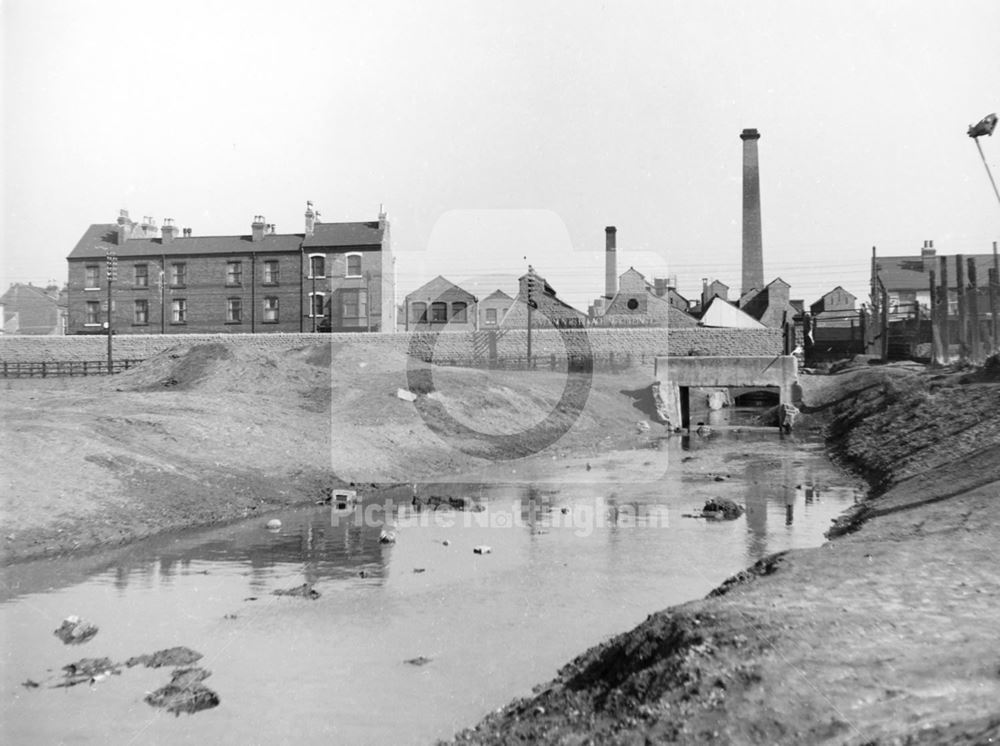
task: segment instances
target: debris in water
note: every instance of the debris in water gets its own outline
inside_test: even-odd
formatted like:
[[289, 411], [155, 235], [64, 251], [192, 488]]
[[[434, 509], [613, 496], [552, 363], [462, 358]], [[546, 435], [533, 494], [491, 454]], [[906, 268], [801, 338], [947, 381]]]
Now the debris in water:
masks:
[[743, 513], [744, 509], [732, 500], [723, 498], [710, 498], [705, 504], [702, 510], [703, 517], [717, 519], [732, 520], [740, 517]]
[[182, 646], [157, 651], [152, 654], [146, 654], [129, 658], [125, 663], [130, 668], [140, 664], [150, 668], [158, 668], [166, 666], [179, 666], [192, 664], [203, 657], [200, 653]]
[[450, 541], [446, 539], [442, 541], [443, 546], [448, 546], [450, 545]]
[[286, 596], [299, 596], [313, 600], [318, 599], [321, 594], [313, 588], [311, 583], [304, 583], [303, 585], [289, 589], [280, 589], [272, 591], [273, 595]]
[[432, 659], [421, 655], [415, 658], [406, 660], [405, 659], [404, 663], [415, 666], [422, 666], [432, 661]]
[[98, 627], [93, 623], [86, 621], [75, 615], [71, 615], [64, 619], [60, 627], [54, 631], [54, 634], [62, 640], [64, 644], [80, 644], [86, 642], [95, 636], [98, 631]]
[[63, 667], [64, 681], [53, 686], [58, 687], [70, 687], [85, 682], [91, 682], [99, 675], [103, 677], [109, 674], [120, 674], [121, 670], [120, 664], [115, 664], [108, 658], [86, 658], [67, 665]]
[[417, 395], [410, 391], [402, 388], [398, 388], [396, 394], [397, 398], [401, 399], [401, 400], [413, 402], [417, 400]]
[[639, 421], [636, 423], [637, 431], [640, 433], [649, 431], [650, 428], [648, 423], [644, 421]]
[[480, 555], [492, 553], [492, 548], [488, 546], [484, 545], [474, 547], [473, 552]]
[[40, 687], [40, 684], [30, 679], [26, 679], [21, 685], [26, 688], [30, 689], [32, 688], [36, 688]]
[[417, 574], [425, 572], [425, 568], [414, 568], [413, 571], [416, 575]]
[[183, 668], [174, 672], [170, 683], [148, 694], [144, 699], [150, 706], [161, 707], [178, 716], [183, 712], [190, 714], [218, 706], [221, 700], [216, 693], [200, 683], [211, 674], [208, 670], [198, 668]]
[[272, 531], [277, 531], [281, 529], [282, 525], [281, 521], [278, 519], [272, 519], [267, 522], [266, 526], [267, 530]]
[[396, 533], [394, 532], [382, 530], [379, 537], [379, 542], [385, 544], [395, 543], [396, 539]]
[[245, 601], [254, 601], [258, 600], [258, 597], [254, 597], [253, 596], [249, 597], [245, 597], [244, 600]]
[[225, 615], [224, 614], [224, 619], [229, 620], [236, 620], [238, 617], [236, 613], [230, 613]]

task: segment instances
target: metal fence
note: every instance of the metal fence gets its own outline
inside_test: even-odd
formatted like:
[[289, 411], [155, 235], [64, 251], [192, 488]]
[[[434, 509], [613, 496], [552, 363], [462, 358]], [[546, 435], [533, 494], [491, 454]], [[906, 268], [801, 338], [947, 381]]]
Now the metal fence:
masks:
[[[3, 378], [45, 378], [50, 377], [108, 375], [108, 365], [106, 360], [90, 361], [4, 362], [0, 363]], [[142, 359], [122, 359], [112, 361], [112, 372], [116, 374], [128, 370], [142, 362]]]

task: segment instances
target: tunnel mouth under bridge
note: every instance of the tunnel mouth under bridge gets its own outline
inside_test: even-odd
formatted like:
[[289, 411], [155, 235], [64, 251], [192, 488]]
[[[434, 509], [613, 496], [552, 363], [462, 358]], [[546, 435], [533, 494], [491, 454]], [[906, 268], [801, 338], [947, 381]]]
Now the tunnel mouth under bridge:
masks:
[[750, 400], [757, 401], [756, 406], [772, 406], [792, 403], [797, 397], [797, 360], [792, 356], [779, 355], [770, 357], [757, 356], [753, 357], [657, 357], [655, 374], [663, 407], [661, 414], [673, 425], [687, 430], [691, 425], [691, 389], [727, 389], [737, 406], [748, 406]]

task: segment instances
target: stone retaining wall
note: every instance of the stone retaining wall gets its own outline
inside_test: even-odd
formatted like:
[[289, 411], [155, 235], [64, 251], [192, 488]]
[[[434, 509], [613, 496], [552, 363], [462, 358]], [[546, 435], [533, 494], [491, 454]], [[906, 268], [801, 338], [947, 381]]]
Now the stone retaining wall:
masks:
[[[782, 332], [776, 329], [743, 329], [691, 328], [669, 330], [660, 328], [567, 330], [563, 336], [551, 329], [533, 331], [532, 336], [533, 354], [542, 357], [584, 353], [588, 343], [591, 353], [600, 356], [614, 355], [644, 358], [666, 355], [738, 356], [749, 355], [776, 355], [782, 353]], [[430, 348], [437, 360], [486, 358], [489, 350], [487, 332], [459, 332], [435, 334], [423, 332], [396, 333], [324, 334], [303, 333], [170, 335], [123, 335], [114, 337], [113, 347], [115, 359], [144, 359], [175, 346], [202, 343], [220, 343], [248, 349], [282, 350], [320, 341], [331, 340], [346, 347], [407, 353], [412, 349], [423, 357]], [[103, 336], [31, 336], [10, 335], [0, 337], [0, 362], [61, 362], [105, 359], [107, 339]], [[525, 357], [528, 331], [514, 329], [500, 332], [496, 345], [497, 357]]]

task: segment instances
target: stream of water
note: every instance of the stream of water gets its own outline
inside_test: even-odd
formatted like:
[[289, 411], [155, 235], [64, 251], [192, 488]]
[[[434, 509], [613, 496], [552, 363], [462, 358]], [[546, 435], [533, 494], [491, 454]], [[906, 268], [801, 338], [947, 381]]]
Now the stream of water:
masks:
[[[703, 443], [674, 436], [650, 452], [671, 462], [662, 482], [618, 485], [611, 495], [605, 483], [423, 485], [424, 494], [471, 498], [481, 511], [413, 511], [409, 489], [387, 494], [362, 507], [387, 509], [394, 528], [318, 507], [280, 514], [281, 531], [267, 531], [264, 517], [217, 528], [164, 535], [119, 550], [82, 559], [35, 562], [6, 568], [0, 599], [3, 671], [0, 675], [0, 734], [4, 743], [347, 743], [422, 744], [445, 738], [553, 676], [559, 667], [587, 648], [638, 624], [651, 612], [704, 595], [729, 576], [772, 551], [820, 544], [831, 520], [860, 496], [826, 459], [819, 443], [767, 433], [722, 433]], [[68, 662], [105, 655], [116, 661], [180, 644], [201, 652], [220, 706], [179, 718], [145, 704], [144, 695], [170, 681], [170, 669], [131, 668], [100, 681], [67, 688], [24, 688], [25, 680], [51, 681]], [[695, 468], [699, 449], [717, 459], [764, 444], [769, 454], [727, 479], [727, 495], [746, 505], [748, 513], [734, 522], [687, 518], [718, 486]], [[71, 613], [98, 624], [101, 632], [83, 646], [64, 646], [51, 632]], [[322, 595], [314, 600], [272, 594], [306, 582]], [[394, 530], [396, 543], [380, 543], [382, 530]], [[476, 555], [473, 548], [486, 545], [492, 552]]]

